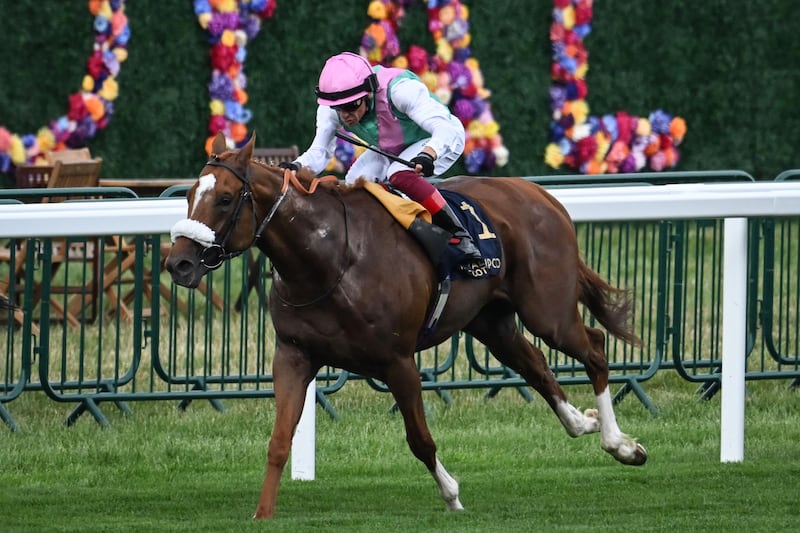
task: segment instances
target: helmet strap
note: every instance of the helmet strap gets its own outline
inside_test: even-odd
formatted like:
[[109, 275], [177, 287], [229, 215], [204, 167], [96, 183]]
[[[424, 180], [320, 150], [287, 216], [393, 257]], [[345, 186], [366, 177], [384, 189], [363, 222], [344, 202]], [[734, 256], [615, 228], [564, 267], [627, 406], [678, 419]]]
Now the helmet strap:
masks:
[[379, 87], [377, 78], [377, 74], [373, 72], [373, 73], [368, 76], [364, 82], [365, 89], [369, 92], [373, 92], [377, 91], [378, 87]]

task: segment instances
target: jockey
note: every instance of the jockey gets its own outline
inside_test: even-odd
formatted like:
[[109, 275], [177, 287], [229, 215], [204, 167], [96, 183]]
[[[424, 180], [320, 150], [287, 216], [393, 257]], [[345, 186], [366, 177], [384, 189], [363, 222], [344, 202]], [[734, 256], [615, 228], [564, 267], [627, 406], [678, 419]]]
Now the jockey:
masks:
[[345, 52], [328, 59], [323, 67], [316, 90], [318, 108], [316, 116], [316, 134], [309, 148], [293, 162], [280, 165], [296, 171], [303, 165], [317, 174], [324, 170], [336, 148], [335, 132], [341, 128], [356, 135], [366, 142], [407, 160], [416, 165], [413, 170], [376, 152], [367, 151], [357, 158], [345, 176], [346, 183], [353, 184], [359, 177], [380, 183], [385, 180], [429, 211], [435, 224], [452, 234], [452, 242], [467, 260], [479, 260], [481, 255], [469, 235], [437, 189], [423, 178], [443, 174], [457, 161], [464, 149], [465, 133], [463, 125], [428, 89], [413, 72], [403, 69], [373, 66], [361, 55]]

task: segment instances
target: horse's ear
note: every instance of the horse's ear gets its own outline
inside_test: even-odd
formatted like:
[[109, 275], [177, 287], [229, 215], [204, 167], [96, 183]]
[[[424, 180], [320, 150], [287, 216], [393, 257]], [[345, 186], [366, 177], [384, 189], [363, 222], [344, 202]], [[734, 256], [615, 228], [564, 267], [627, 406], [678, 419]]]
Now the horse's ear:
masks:
[[255, 131], [251, 136], [249, 141], [240, 149], [238, 156], [238, 160], [242, 162], [245, 166], [251, 159], [255, 143]]
[[224, 134], [222, 132], [218, 132], [213, 141], [211, 149], [211, 153], [214, 155], [219, 155], [223, 153], [227, 150], [226, 141]]

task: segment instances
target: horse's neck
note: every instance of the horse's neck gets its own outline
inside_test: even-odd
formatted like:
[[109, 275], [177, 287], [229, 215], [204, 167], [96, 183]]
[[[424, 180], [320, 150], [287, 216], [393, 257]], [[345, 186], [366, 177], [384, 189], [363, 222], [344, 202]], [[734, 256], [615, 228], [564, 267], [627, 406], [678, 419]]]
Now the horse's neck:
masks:
[[[331, 276], [333, 270], [337, 270], [344, 259], [346, 233], [343, 204], [327, 190], [318, 190], [312, 194], [307, 194], [290, 185], [284, 197], [264, 229], [261, 241], [257, 244], [268, 256], [273, 266], [285, 282], [308, 283], [310, 277], [323, 280]], [[270, 200], [264, 202], [260, 199], [268, 213], [279, 199], [281, 194], [280, 187], [269, 192]]]

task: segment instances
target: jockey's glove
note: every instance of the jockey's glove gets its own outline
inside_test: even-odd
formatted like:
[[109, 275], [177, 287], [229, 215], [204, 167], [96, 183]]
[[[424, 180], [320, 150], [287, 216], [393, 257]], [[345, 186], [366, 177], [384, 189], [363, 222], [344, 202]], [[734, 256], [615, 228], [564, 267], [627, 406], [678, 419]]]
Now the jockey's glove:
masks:
[[426, 152], [421, 152], [409, 161], [415, 165], [420, 165], [422, 168], [422, 175], [426, 177], [431, 177], [434, 173], [434, 159], [431, 155]]
[[297, 172], [301, 167], [300, 163], [283, 161], [278, 164], [279, 168], [288, 169]]

